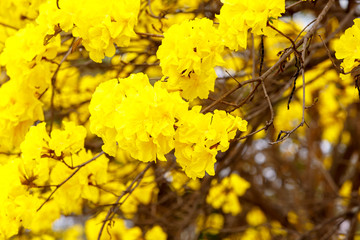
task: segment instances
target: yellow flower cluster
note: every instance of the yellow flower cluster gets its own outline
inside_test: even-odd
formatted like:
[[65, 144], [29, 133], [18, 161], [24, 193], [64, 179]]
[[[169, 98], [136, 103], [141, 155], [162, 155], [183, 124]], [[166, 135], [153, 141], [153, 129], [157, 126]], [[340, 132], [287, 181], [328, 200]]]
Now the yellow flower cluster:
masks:
[[[103, 234], [101, 239], [118, 239], [141, 240], [167, 240], [167, 235], [159, 225], [155, 225], [144, 234], [143, 233], [140, 227], [136, 226], [132, 227], [128, 227], [126, 223], [123, 219], [116, 218], [112, 219], [112, 224], [107, 227], [107, 231]], [[92, 240], [96, 240], [103, 221], [106, 216], [106, 212], [102, 212], [94, 218], [87, 220], [85, 227], [86, 239]]]
[[145, 240], [165, 240], [167, 239], [167, 235], [159, 225], [156, 225], [148, 231], [146, 232], [145, 236]]
[[[24, 28], [18, 31], [15, 35], [8, 38], [5, 44], [5, 48], [0, 57], [0, 64], [6, 66], [7, 73], [12, 79], [22, 77], [27, 71], [31, 71], [37, 65], [50, 64], [49, 62], [43, 60], [51, 60], [55, 58], [60, 47], [60, 35], [49, 40], [48, 44], [44, 45], [44, 39], [49, 30], [46, 26], [39, 25], [30, 23]], [[43, 81], [39, 81], [38, 86]]]
[[285, 0], [265, 1], [267, 0], [220, 0], [225, 5], [223, 5], [217, 18], [219, 19], [219, 30], [224, 40], [226, 46], [233, 50], [238, 50], [242, 48], [246, 49], [247, 45], [247, 38], [248, 30], [251, 29], [251, 32], [257, 35], [268, 35], [270, 30], [267, 26], [268, 20], [277, 19], [281, 14], [285, 12]]
[[201, 107], [195, 107], [189, 111], [187, 102], [182, 99], [178, 92], [169, 92], [163, 88], [161, 83], [156, 83], [154, 87], [150, 84], [147, 76], [141, 73], [132, 75], [128, 78], [118, 80], [114, 79], [100, 84], [93, 95], [90, 105], [90, 130], [104, 140], [103, 150], [114, 157], [118, 148], [128, 152], [134, 158], [145, 162], [159, 160], [166, 160], [165, 155], [175, 148], [175, 157], [190, 178], [204, 177], [205, 171], [214, 176], [214, 169], [215, 157], [218, 151], [226, 151], [229, 146], [229, 141], [234, 138], [237, 130], [246, 131], [247, 122], [239, 117], [234, 117], [223, 111], [217, 111], [205, 114], [200, 113]]
[[90, 105], [91, 121], [90, 130], [104, 139], [104, 143], [103, 150], [111, 155], [115, 155], [117, 146], [130, 153], [132, 157], [145, 162], [152, 161], [156, 159], [165, 160], [164, 155], [174, 148], [174, 144], [173, 135], [175, 134], [174, 123], [179, 119], [183, 112], [187, 111], [188, 105], [180, 96], [178, 93], [169, 93], [158, 84], [153, 87], [149, 82], [148, 77], [141, 73], [131, 75], [129, 78], [119, 80], [115, 79], [100, 84], [93, 95]]
[[[112, 220], [112, 224], [107, 229], [106, 233], [104, 233], [101, 239], [107, 239], [105, 240], [116, 239], [132, 239], [134, 240], [141, 239], [142, 235], [142, 232], [140, 228], [136, 226], [131, 228], [127, 228], [123, 219], [115, 218], [113, 219]], [[106, 216], [106, 212], [102, 212], [95, 217], [88, 220], [85, 225], [85, 231], [87, 239], [92, 240], [96, 240], [101, 227], [102, 223]]]
[[246, 131], [247, 127], [247, 122], [239, 117], [235, 117], [226, 113], [225, 111], [221, 111], [215, 110], [214, 113], [201, 114], [200, 112], [201, 106], [196, 106], [184, 114], [176, 125], [178, 126], [175, 136], [175, 154], [177, 161], [183, 168], [188, 176], [192, 178], [201, 177], [205, 176], [205, 170], [209, 175], [214, 175], [214, 165], [216, 161], [216, 156], [219, 151], [225, 152], [229, 147], [229, 141], [234, 138], [237, 130]]
[[56, 220], [60, 215], [57, 207], [51, 201], [47, 207], [46, 205], [41, 213], [36, 211], [43, 200], [38, 193], [31, 193], [27, 190], [27, 186], [24, 186], [20, 181], [18, 168], [19, 164], [19, 159], [16, 159], [0, 166], [0, 182], [2, 189], [0, 196], [0, 239], [11, 239], [12, 236], [18, 233], [20, 227], [27, 229], [31, 229], [32, 233], [37, 233], [46, 229], [51, 229], [52, 222]]
[[50, 40], [47, 45], [43, 45], [44, 39], [48, 32], [48, 28], [37, 24], [29, 23], [26, 27], [18, 31], [6, 40], [4, 50], [0, 56], [0, 64], [6, 67], [6, 73], [12, 80], [2, 85], [0, 89], [1, 94], [0, 105], [0, 110], [2, 113], [0, 117], [0, 148], [4, 151], [12, 150], [12, 146], [18, 146], [23, 139], [29, 127], [37, 120], [43, 120], [42, 103], [37, 99], [49, 86], [52, 73], [57, 65], [51, 62], [57, 55], [57, 53], [60, 48], [60, 36], [55, 37]]
[[19, 29], [23, 27], [34, 19], [38, 16], [38, 6], [46, 0], [9, 0], [5, 1], [0, 1], [0, 22], [5, 25], [0, 24], [0, 52], [3, 48], [3, 44], [7, 38], [11, 36], [16, 33], [17, 29]]
[[0, 134], [0, 151], [11, 151], [22, 142], [25, 135], [31, 125], [37, 120], [43, 120], [42, 104], [31, 92], [27, 86], [22, 84], [20, 81], [9, 81], [2, 85], [0, 89]]
[[54, 0], [50, 0], [40, 8], [40, 15], [37, 21], [43, 25], [49, 25], [53, 28], [58, 25], [62, 30], [67, 31], [72, 30], [73, 36], [81, 38], [85, 48], [89, 53], [90, 58], [96, 62], [101, 62], [105, 55], [111, 58], [115, 53], [115, 44], [120, 47], [128, 46], [130, 42], [130, 38], [135, 36], [134, 27], [137, 21], [137, 17], [140, 9], [140, 0], [130, 1], [123, 0], [119, 1], [103, 0], [100, 5], [98, 0], [81, 0], [77, 1], [65, 0], [59, 1], [60, 9], [57, 8]]
[[216, 209], [222, 208], [224, 213], [231, 213], [232, 215], [236, 215], [242, 211], [241, 206], [238, 197], [244, 195], [246, 191], [250, 186], [248, 182], [236, 174], [232, 174], [229, 176], [224, 178], [219, 184], [215, 178], [211, 184], [212, 186], [207, 197], [206, 201], [210, 204]]
[[[82, 126], [78, 126], [71, 122], [63, 122], [64, 130], [56, 129], [52, 131], [51, 136], [48, 135], [45, 128], [45, 123], [41, 123], [36, 126], [31, 127], [20, 147], [22, 153], [20, 167], [20, 178], [22, 183], [30, 187], [37, 186], [42, 186], [50, 184], [55, 185], [59, 184], [65, 180], [69, 176], [70, 176], [76, 167], [93, 157], [92, 153], [84, 149], [84, 141], [86, 134], [86, 129]], [[77, 174], [73, 177], [56, 192], [54, 199], [63, 213], [68, 214], [74, 212], [81, 213], [81, 206], [82, 199], [87, 199], [93, 202], [98, 202], [100, 190], [95, 186], [101, 184], [107, 181], [107, 165], [108, 159], [105, 157], [99, 157], [96, 161], [92, 162], [87, 165]]]
[[341, 65], [344, 69], [345, 73], [350, 71], [355, 67], [359, 65], [360, 57], [360, 19], [354, 19], [354, 25], [346, 30], [344, 34], [341, 36], [339, 40], [334, 43], [334, 45], [335, 55], [337, 59], [344, 59], [342, 64]]
[[[21, 157], [15, 156], [0, 165], [0, 184], [2, 187], [0, 194], [0, 239], [8, 239], [12, 236], [18, 233], [20, 227], [31, 229], [32, 233], [36, 233], [45, 229], [50, 229], [53, 223], [61, 214], [80, 213], [82, 210], [82, 200], [87, 199], [93, 202], [97, 202], [99, 197], [99, 190], [96, 186], [107, 181], [107, 165], [108, 159], [103, 156], [90, 163], [83, 167], [79, 173], [74, 176], [58, 190], [53, 197], [53, 201], [48, 202], [40, 211], [36, 211], [44, 201], [44, 196], [49, 194], [47, 186], [56, 185], [62, 183], [73, 172], [75, 167], [92, 158], [93, 154], [84, 150], [84, 140], [86, 133], [85, 127], [77, 126], [71, 122], [63, 122], [64, 130], [54, 129], [50, 137], [46, 131], [44, 123], [40, 123], [36, 126], [32, 126], [20, 146], [21, 153]], [[52, 186], [51, 191], [56, 188]]]
[[163, 74], [167, 77], [167, 89], [180, 90], [183, 97], [190, 100], [197, 97], [204, 98], [208, 97], [209, 91], [213, 91], [216, 77], [214, 67], [223, 64], [221, 53], [223, 49], [221, 38], [217, 30], [213, 25], [212, 21], [205, 18], [185, 21], [180, 24], [175, 24], [166, 31], [162, 43], [157, 52], [157, 56], [159, 59]]

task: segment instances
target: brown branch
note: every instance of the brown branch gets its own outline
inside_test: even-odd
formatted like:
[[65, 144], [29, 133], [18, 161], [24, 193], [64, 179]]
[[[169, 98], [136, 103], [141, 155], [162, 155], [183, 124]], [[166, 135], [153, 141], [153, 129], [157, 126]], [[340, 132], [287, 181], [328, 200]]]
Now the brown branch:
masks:
[[288, 36], [287, 35], [283, 33], [279, 30], [273, 26], [268, 22], [267, 21], [267, 26], [271, 28], [277, 32], [281, 35], [286, 38], [291, 42], [292, 46], [293, 49], [295, 53], [299, 54], [297, 50], [296, 50], [297, 48], [294, 41]]
[[338, 215], [331, 218], [327, 219], [321, 223], [317, 225], [313, 228], [307, 232], [301, 235], [298, 239], [299, 240], [311, 239], [308, 237], [313, 233], [319, 231], [327, 225], [330, 224], [334, 225], [333, 224], [333, 222], [338, 220], [341, 219], [342, 219], [342, 221], [346, 220], [347, 215], [348, 216], [355, 215], [358, 211], [359, 213], [359, 207], [357, 206], [349, 210], [339, 214]]
[[[122, 193], [117, 199], [115, 203], [113, 204], [114, 206], [110, 208], [103, 222], [99, 232], [98, 237], [97, 239], [100, 240], [101, 238], [102, 233], [107, 222], [111, 220], [114, 216], [121, 206], [131, 194], [137, 187], [140, 183], [146, 172], [154, 163], [152, 162], [150, 162], [145, 168], [142, 172], [139, 173], [128, 187]], [[128, 194], [126, 198], [121, 202], [119, 201], [127, 194]]]
[[[261, 79], [265, 80], [268, 76], [274, 72], [274, 70], [278, 68], [299, 46], [303, 44], [305, 39], [309, 39], [315, 32], [316, 31], [318, 26], [334, 3], [335, 0], [329, 0], [319, 15], [311, 28], [307, 34], [301, 39], [291, 48], [286, 49], [286, 50], [281, 56], [279, 60], [271, 67], [261, 76]], [[295, 131], [296, 129], [300, 127], [300, 125], [293, 131], [281, 131], [279, 135], [285, 132], [285, 136], [289, 135]], [[263, 127], [262, 129], [255, 131], [255, 133], [251, 133], [251, 136], [252, 135], [264, 129]]]
[[[73, 44], [78, 38], [77, 38], [75, 39], [74, 39], [68, 50], [58, 65], [51, 79], [52, 91], [51, 95], [50, 112], [50, 124], [49, 135], [52, 131], [54, 119], [54, 113], [55, 111], [54, 106], [55, 88], [56, 78], [61, 66], [70, 54], [72, 52]], [[46, 89], [44, 93], [41, 94], [41, 96], [48, 90]]]
[[318, 35], [322, 42], [324, 47], [325, 47], [327, 53], [330, 60], [331, 60], [332, 64], [334, 67], [338, 72], [339, 73], [340, 73], [344, 74], [344, 70], [336, 65], [334, 60], [333, 59], [331, 55], [331, 53], [329, 49], [324, 41], [321, 36], [322, 35]]
[[[302, 70], [301, 68], [302, 73], [303, 87], [302, 85], [303, 91], [302, 111], [302, 119], [301, 121], [296, 127], [289, 131], [285, 131], [281, 130], [276, 141], [275, 142], [271, 142], [270, 144], [274, 144], [279, 143], [285, 140], [294, 132], [305, 124], [305, 107], [306, 109], [305, 100], [305, 61], [307, 46], [306, 47], [308, 39], [306, 38], [305, 38], [302, 52], [302, 56], [301, 60], [302, 66]], [[284, 135], [281, 134], [285, 133], [284, 134]]]
[[[295, 43], [291, 40], [293, 46], [292, 48], [288, 48], [281, 56], [279, 60], [271, 67], [260, 77], [255, 79], [251, 79], [254, 81], [264, 81], [269, 75], [273, 73], [275, 69], [276, 69], [301, 45], [302, 45], [305, 39], [309, 39], [315, 32], [316, 31], [318, 26], [325, 16], [326, 14], [334, 3], [334, 0], [329, 0], [328, 2], [321, 12], [318, 16], [312, 27], [306, 35], [296, 43]], [[241, 83], [227, 92], [219, 98], [219, 99], [203, 109], [201, 112], [204, 113], [210, 110], [210, 109], [230, 95], [238, 89], [242, 87]], [[296, 129], [300, 127], [300, 125], [292, 131], [284, 131], [280, 132], [280, 134], [285, 133], [285, 136], [290, 134], [293, 133]], [[244, 137], [248, 137], [267, 128], [266, 126], [261, 129], [254, 132]], [[305, 110], [305, 107], [303, 107], [303, 110]], [[288, 38], [286, 35], [285, 36]], [[303, 124], [306, 122], [302, 123]]]
[[58, 189], [72, 178], [80, 169], [98, 158], [105, 153], [103, 151], [89, 160], [77, 166], [77, 169], [68, 177], [62, 182], [60, 184], [56, 185], [56, 187], [49, 196], [41, 205], [37, 210], [38, 211], [48, 202]]
[[13, 29], [13, 30], [17, 30], [18, 32], [19, 28], [13, 26], [0, 22], [0, 25], [5, 27]]
[[227, 97], [240, 88], [245, 85], [250, 83], [257, 82], [261, 81], [261, 78], [254, 78], [256, 79], [251, 79], [240, 83], [234, 87], [224, 94], [219, 98], [215, 101], [203, 109], [202, 108], [201, 113], [205, 113], [211, 110], [212, 106], [213, 107], [222, 101]]
[[249, 137], [255, 135], [255, 134], [264, 130], [266, 131], [273, 123], [274, 117], [274, 113], [271, 101], [269, 96], [268, 95], [264, 82], [265, 81], [261, 81], [261, 83], [264, 93], [266, 99], [269, 107], [271, 116], [269, 121], [266, 121], [265, 126], [244, 136], [233, 140], [241, 140]]
[[146, 12], [152, 17], [160, 20], [164, 18], [164, 19], [168, 19], [164, 16], [160, 16], [162, 15], [157, 16], [153, 13], [151, 5], [151, 0], [148, 0], [148, 3], [147, 4], [149, 8], [149, 12]]
[[296, 42], [296, 41], [301, 35], [310, 25], [316, 21], [316, 19], [314, 19], [314, 20], [307, 24], [300, 32], [297, 36], [294, 41]]
[[287, 11], [292, 8], [304, 2], [301, 0], [297, 2], [296, 2], [285, 7], [286, 12]]

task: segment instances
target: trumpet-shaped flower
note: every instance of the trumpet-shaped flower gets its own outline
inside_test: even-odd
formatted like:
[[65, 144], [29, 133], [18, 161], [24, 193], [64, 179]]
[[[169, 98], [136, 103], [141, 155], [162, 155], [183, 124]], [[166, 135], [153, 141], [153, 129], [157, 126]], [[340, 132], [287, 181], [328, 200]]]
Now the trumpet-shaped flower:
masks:
[[212, 182], [212, 186], [206, 199], [207, 203], [211, 204], [214, 208], [218, 209], [222, 208], [224, 213], [231, 213], [232, 215], [236, 215], [241, 212], [241, 206], [238, 197], [244, 195], [246, 191], [250, 186], [248, 182], [236, 174], [232, 174], [227, 177], [225, 177], [219, 184], [215, 178]]
[[219, 30], [224, 39], [225, 45], [231, 49], [236, 50], [247, 47], [247, 38], [248, 30], [251, 29], [251, 32], [257, 35], [267, 35], [270, 33], [267, 24], [268, 20], [277, 19], [281, 14], [285, 12], [285, 1], [283, 0], [270, 1], [260, 0], [220, 0], [224, 4], [222, 7], [218, 16], [219, 22]]
[[118, 80], [114, 79], [99, 85], [94, 94], [89, 107], [91, 115], [91, 131], [103, 138], [104, 142], [103, 150], [109, 154], [114, 155], [118, 147], [130, 153], [132, 157], [145, 162], [157, 160], [165, 160], [164, 155], [173, 149], [174, 145], [175, 123], [188, 108], [188, 104], [183, 100], [177, 92], [170, 93], [159, 84], [151, 86], [146, 75], [140, 73], [132, 75], [128, 78]]
[[209, 175], [214, 175], [214, 165], [216, 161], [216, 156], [219, 151], [226, 151], [229, 147], [229, 141], [234, 138], [237, 130], [246, 131], [247, 127], [247, 122], [239, 117], [234, 117], [223, 111], [215, 111], [214, 113], [200, 114], [200, 107], [194, 107], [193, 109], [184, 114], [177, 124], [177, 128], [175, 136], [175, 156], [177, 157], [177, 161], [183, 168], [188, 176], [192, 178], [203, 177], [206, 171]]
[[342, 65], [345, 71], [346, 72], [350, 71], [355, 67], [359, 65], [360, 53], [360, 19], [355, 19], [354, 21], [354, 25], [346, 30], [344, 34], [340, 37], [340, 39], [336, 41], [334, 46], [336, 58], [340, 59], [344, 59]]
[[160, 64], [163, 74], [168, 77], [167, 82], [167, 88], [182, 91], [182, 96], [187, 99], [193, 99], [197, 97], [203, 98], [207, 98], [209, 91], [213, 91], [216, 77], [214, 67], [223, 64], [223, 60], [221, 54], [223, 47], [220, 36], [212, 21], [208, 19], [204, 18], [190, 21], [186, 21], [180, 24], [176, 24], [171, 27], [165, 32], [163, 41], [157, 52], [157, 56], [160, 60]]

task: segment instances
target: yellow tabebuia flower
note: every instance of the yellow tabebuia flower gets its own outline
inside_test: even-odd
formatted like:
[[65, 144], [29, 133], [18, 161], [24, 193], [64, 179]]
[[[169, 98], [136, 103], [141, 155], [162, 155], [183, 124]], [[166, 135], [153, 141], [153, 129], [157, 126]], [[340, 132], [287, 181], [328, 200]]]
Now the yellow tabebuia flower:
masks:
[[217, 110], [212, 113], [204, 114], [200, 113], [201, 106], [195, 106], [193, 109], [185, 113], [176, 124], [177, 128], [175, 136], [175, 154], [177, 161], [183, 168], [188, 176], [192, 178], [201, 177], [205, 176], [205, 170], [209, 175], [214, 175], [214, 165], [216, 161], [215, 157], [219, 151], [225, 152], [229, 147], [229, 141], [234, 138], [237, 130], [246, 131], [247, 127], [247, 122], [239, 117], [235, 117], [223, 111], [219, 111]]
[[123, 0], [117, 1], [105, 0], [100, 3], [96, 0], [81, 0], [77, 1], [63, 0], [59, 3], [60, 9], [57, 8], [54, 0], [50, 0], [40, 7], [40, 14], [37, 22], [42, 25], [47, 26], [52, 29], [56, 26], [65, 31], [72, 31], [73, 36], [78, 37], [82, 39], [82, 44], [89, 53], [90, 58], [96, 62], [101, 62], [105, 56], [112, 57], [115, 53], [115, 44], [120, 47], [125, 47], [129, 45], [131, 37], [135, 37], [136, 35], [133, 29], [137, 22], [137, 19], [140, 8], [140, 0], [129, 1]]
[[219, 183], [215, 178], [212, 182], [212, 186], [206, 199], [207, 203], [211, 204], [214, 208], [218, 209], [222, 208], [224, 213], [231, 213], [232, 215], [236, 215], [241, 212], [241, 206], [238, 197], [244, 195], [246, 191], [250, 186], [248, 182], [236, 174], [232, 174], [228, 177], [226, 177]]
[[185, 173], [181, 171], [173, 170], [172, 172], [171, 170], [170, 177], [171, 187], [176, 191], [178, 195], [182, 195], [188, 191], [189, 189], [193, 190], [197, 190], [201, 187], [200, 182], [198, 179], [189, 179], [189, 178]]
[[352, 188], [353, 184], [351, 180], [346, 180], [342, 185], [339, 191], [339, 195], [342, 197], [341, 202], [342, 205], [347, 206], [349, 203], [351, 198]]
[[[0, 197], [0, 239], [11, 239], [9, 238], [17, 233], [21, 226], [27, 229], [31, 229], [33, 233], [38, 232], [42, 230], [51, 228], [51, 223], [61, 215], [57, 207], [50, 203], [50, 206], [45, 206], [42, 212], [37, 212], [37, 209], [43, 200], [39, 196], [36, 190], [29, 192], [27, 188], [22, 180], [22, 176], [18, 169], [19, 169], [22, 160], [18, 158], [7, 162], [9, 163], [0, 166], [0, 184], [1, 188]], [[41, 218], [41, 224], [38, 223]]]
[[90, 131], [103, 139], [104, 143], [102, 147], [103, 150], [110, 155], [115, 156], [118, 147], [115, 138], [117, 133], [115, 129], [115, 118], [118, 113], [116, 110], [125, 98], [127, 94], [136, 94], [138, 91], [146, 86], [151, 86], [146, 75], [142, 74], [134, 74], [129, 77], [121, 80], [113, 79], [100, 84], [96, 89], [93, 95], [89, 106], [89, 110], [91, 115], [90, 120]]
[[270, 34], [270, 30], [267, 26], [268, 20], [277, 19], [281, 14], [285, 12], [285, 0], [265, 1], [267, 0], [220, 0], [225, 5], [223, 5], [217, 18], [219, 19], [219, 30], [224, 40], [225, 46], [226, 46], [233, 50], [237, 50], [240, 48], [247, 48], [247, 33], [250, 28], [251, 32], [257, 35], [266, 35]]
[[354, 19], [354, 25], [346, 30], [345, 32], [334, 44], [335, 55], [337, 59], [344, 59], [342, 64], [341, 65], [344, 69], [345, 72], [351, 71], [353, 68], [359, 65], [360, 53], [360, 19]]
[[[107, 182], [107, 171], [108, 159], [103, 155], [94, 161], [81, 168], [82, 169], [68, 181], [60, 187], [54, 196], [54, 200], [58, 205], [64, 214], [81, 213], [82, 209], [82, 202], [84, 198], [94, 203], [99, 202], [100, 193], [100, 189], [98, 186]], [[79, 165], [93, 157], [93, 154], [89, 151], [83, 149], [76, 154], [73, 154], [70, 158], [66, 160], [66, 165], [61, 162], [56, 163], [51, 172], [50, 177], [50, 183], [53, 185], [58, 185], [70, 176], [74, 171], [67, 166], [75, 166]]]
[[257, 226], [265, 223], [267, 219], [266, 218], [265, 214], [258, 208], [257, 207], [252, 209], [247, 213], [246, 218], [247, 223], [252, 226]]
[[84, 233], [84, 229], [83, 228], [80, 224], [75, 224], [77, 225], [72, 226], [65, 231], [63, 235], [63, 239], [66, 240], [79, 240], [83, 238], [81, 238]]
[[170, 93], [158, 84], [153, 87], [149, 82], [148, 77], [141, 73], [131, 75], [129, 78], [119, 80], [114, 79], [99, 85], [94, 94], [89, 107], [91, 115], [91, 123], [90, 128], [92, 132], [103, 138], [104, 142], [103, 150], [109, 154], [114, 155], [118, 147], [130, 153], [133, 158], [146, 162], [165, 159], [164, 155], [173, 149], [174, 145], [175, 123], [188, 108], [188, 103], [183, 100], [177, 92]]
[[49, 142], [49, 146], [54, 152], [58, 156], [64, 155], [68, 155], [72, 153], [76, 153], [84, 147], [84, 140], [86, 136], [86, 129], [82, 126], [76, 126], [74, 122], [69, 122], [63, 121], [64, 129], [66, 130], [54, 129], [51, 133], [51, 138]]
[[132, 157], [146, 162], [155, 160], [156, 158], [160, 160], [165, 160], [164, 155], [171, 151], [174, 147], [174, 142], [173, 137], [175, 133], [174, 125], [177, 119], [181, 118], [181, 113], [187, 111], [188, 104], [182, 99], [178, 93], [168, 93], [166, 89], [162, 88], [158, 83], [153, 87], [149, 85], [140, 90], [138, 94], [134, 95], [128, 95], [117, 109], [118, 114], [115, 119], [116, 123], [115, 127], [117, 131], [116, 139], [120, 148], [129, 151]]
[[222, 65], [224, 62], [221, 56], [223, 49], [221, 38], [217, 30], [213, 25], [212, 21], [205, 18], [189, 21], [185, 21], [180, 24], [175, 24], [168, 29], [164, 34], [164, 38], [161, 45], [158, 50], [157, 53], [164, 76], [168, 77], [166, 87], [172, 90], [180, 90], [183, 97], [190, 100], [197, 97], [204, 98], [208, 97], [209, 91], [213, 91], [216, 77], [217, 76], [213, 67]]
[[0, 137], [0, 151], [11, 151], [13, 148], [18, 146], [23, 140], [30, 126], [37, 120], [43, 120], [42, 104], [34, 95], [30, 89], [19, 81], [10, 80], [2, 85], [0, 88]]
[[224, 224], [225, 220], [223, 215], [218, 213], [213, 213], [206, 219], [205, 226], [206, 230], [204, 231], [207, 231], [212, 234], [218, 234], [220, 230], [224, 227]]
[[241, 237], [240, 239], [243, 240], [268, 240], [272, 239], [271, 233], [267, 227], [262, 226], [258, 228], [248, 228]]
[[[6, 65], [7, 73], [11, 78], [18, 78], [24, 75], [29, 70], [33, 69], [35, 66], [40, 64], [51, 65], [48, 61], [44, 61], [44, 59], [51, 60], [57, 56], [57, 52], [60, 48], [60, 36], [53, 37], [49, 40], [48, 44], [44, 45], [44, 39], [49, 30], [46, 26], [32, 24], [28, 24], [25, 28], [21, 29], [14, 35], [8, 38], [5, 44], [5, 49], [0, 55], [0, 65]], [[41, 82], [42, 81], [37, 81], [37, 88]], [[47, 81], [51, 81], [49, 77]]]
[[167, 239], [167, 235], [162, 229], [160, 226], [156, 225], [148, 231], [146, 232], [145, 236], [145, 240], [165, 240]]
[[43, 120], [42, 103], [38, 100], [40, 96], [49, 86], [52, 73], [57, 66], [51, 61], [55, 58], [60, 47], [60, 36], [54, 37], [44, 46], [44, 39], [49, 29], [45, 26], [37, 25], [33, 23], [29, 23], [6, 40], [4, 49], [0, 55], [0, 65], [6, 66], [6, 74], [10, 77], [9, 81], [1, 86], [0, 91], [1, 98], [0, 101], [0, 132], [0, 150], [9, 151], [12, 147], [16, 147], [22, 142], [25, 135], [31, 125], [38, 120]]
[[[31, 127], [20, 147], [22, 154], [18, 164], [19, 178], [22, 184], [30, 188], [38, 186], [51, 185], [55, 186], [61, 183], [71, 175], [75, 171], [76, 167], [89, 160], [94, 156], [91, 152], [84, 149], [84, 140], [86, 136], [86, 129], [82, 126], [78, 126], [71, 122], [63, 121], [64, 129], [54, 129], [50, 137], [46, 131], [45, 122]], [[82, 199], [87, 199], [95, 203], [99, 201], [100, 191], [99, 186], [107, 181], [107, 171], [108, 159], [103, 155], [94, 161], [87, 164], [67, 182], [60, 187], [54, 196], [54, 200], [64, 214], [77, 213], [81, 211], [82, 204]]]

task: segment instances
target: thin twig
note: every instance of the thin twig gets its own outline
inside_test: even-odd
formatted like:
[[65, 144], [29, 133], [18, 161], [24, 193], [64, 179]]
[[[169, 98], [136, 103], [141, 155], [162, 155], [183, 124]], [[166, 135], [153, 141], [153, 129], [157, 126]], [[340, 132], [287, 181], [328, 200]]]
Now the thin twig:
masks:
[[295, 53], [299, 54], [297, 50], [296, 50], [297, 48], [295, 43], [290, 37], [283, 33], [279, 30], [273, 26], [268, 22], [267, 25], [268, 26], [277, 32], [281, 35], [286, 38], [291, 42], [292, 46], [293, 49]]
[[250, 83], [257, 82], [261, 81], [261, 78], [254, 78], [256, 79], [251, 79], [240, 83], [238, 84], [234, 87], [224, 94], [219, 98], [211, 104], [206, 107], [200, 111], [202, 112], [200, 113], [205, 113], [209, 111], [213, 107], [222, 101], [227, 97], [240, 88], [245, 85]]
[[266, 100], [267, 100], [270, 111], [271, 116], [269, 121], [266, 121], [265, 126], [244, 136], [239, 138], [233, 140], [241, 140], [249, 137], [254, 135], [255, 134], [264, 130], [266, 131], [273, 123], [274, 117], [274, 112], [270, 98], [268, 95], [265, 85], [263, 80], [259, 83], [261, 83], [264, 93]]
[[161, 20], [159, 19], [165, 18], [163, 19], [168, 19], [164, 16], [159, 16], [161, 15], [157, 16], [155, 15], [152, 10], [151, 4], [151, 0], [148, 0], [148, 3], [147, 4], [149, 8], [150, 13], [148, 13], [151, 17], [155, 18]]
[[[99, 232], [98, 237], [97, 239], [100, 240], [101, 238], [102, 233], [107, 222], [111, 220], [114, 216], [114, 214], [118, 211], [120, 207], [124, 202], [131, 194], [136, 188], [140, 183], [146, 172], [153, 164], [153, 162], [150, 162], [145, 168], [142, 172], [139, 173], [128, 187], [122, 193], [117, 199], [113, 207], [110, 208], [103, 222]], [[127, 194], [128, 194], [124, 201], [120, 202], [120, 200]]]
[[286, 6], [285, 9], [286, 11], [298, 5], [299, 4], [303, 3], [305, 1], [300, 0], [300, 1], [294, 3], [289, 5], [290, 6]]
[[[315, 32], [316, 31], [318, 26], [321, 22], [334, 3], [336, 1], [334, 0], [329, 0], [321, 12], [316, 19], [316, 20], [307, 34], [295, 44], [295, 47], [291, 48], [289, 48], [283, 53], [278, 61], [261, 76], [264, 81], [275, 69], [276, 69], [280, 66], [282, 62], [286, 60], [295, 50], [298, 47], [303, 44], [305, 39], [309, 39]], [[280, 132], [280, 134], [284, 133], [286, 134], [290, 134], [286, 131], [284, 132]]]
[[[254, 35], [255, 34], [251, 33], [252, 49], [252, 78], [255, 79], [256, 67], [256, 59], [255, 46]], [[254, 89], [255, 85], [256, 84], [252, 83], [252, 89]]]
[[316, 19], [313, 20], [304, 27], [297, 36], [294, 41], [295, 43], [297, 40], [301, 35], [310, 25], [316, 21]]
[[322, 38], [321, 35], [318, 35], [322, 42], [324, 47], [325, 47], [326, 50], [329, 58], [331, 60], [332, 64], [336, 70], [340, 73], [344, 74], [344, 70], [337, 66], [331, 55], [331, 53], [326, 44]]
[[301, 121], [296, 127], [289, 131], [285, 131], [281, 130], [275, 142], [271, 142], [270, 144], [274, 144], [279, 143], [285, 140], [294, 132], [305, 124], [305, 107], [306, 109], [305, 100], [305, 61], [307, 46], [306, 47], [308, 39], [306, 38], [305, 38], [303, 46], [301, 62], [302, 66], [302, 70], [301, 68], [302, 73], [303, 87], [302, 85], [303, 91], [302, 111], [302, 119]]
[[[50, 112], [51, 113], [50, 118], [50, 124], [49, 135], [52, 131], [54, 119], [54, 114], [55, 110], [54, 108], [54, 104], [55, 88], [56, 78], [61, 66], [70, 54], [72, 51], [73, 43], [79, 38], [75, 38], [77, 39], [74, 39], [68, 50], [58, 65], [51, 79], [52, 91], [51, 95]], [[46, 92], [45, 90], [45, 92], [41, 94], [41, 96]]]
[[318, 231], [325, 227], [326, 225], [331, 224], [333, 225], [332, 221], [333, 222], [339, 220], [337, 219], [341, 219], [345, 220], [347, 216], [351, 215], [355, 215], [358, 211], [359, 213], [359, 207], [357, 206], [349, 210], [339, 214], [338, 215], [331, 218], [327, 219], [321, 223], [317, 225], [307, 232], [306, 232], [299, 237], [298, 240], [302, 240], [309, 239], [309, 236], [313, 233]]
[[98, 158], [105, 153], [103, 151], [89, 160], [77, 166], [77, 169], [68, 177], [62, 182], [61, 183], [56, 185], [56, 187], [49, 196], [41, 205], [37, 210], [38, 211], [48, 202], [58, 189], [72, 178], [80, 169]]
[[0, 25], [5, 27], [10, 28], [14, 30], [19, 30], [19, 28], [13, 26], [0, 22]]

